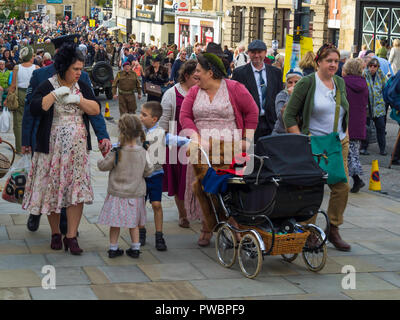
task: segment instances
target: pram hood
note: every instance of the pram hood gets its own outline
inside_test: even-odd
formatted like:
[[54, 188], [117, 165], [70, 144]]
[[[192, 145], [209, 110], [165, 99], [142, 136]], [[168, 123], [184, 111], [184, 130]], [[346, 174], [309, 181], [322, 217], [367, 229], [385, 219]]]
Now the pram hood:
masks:
[[[318, 165], [314, 159], [311, 149], [311, 141], [309, 136], [296, 134], [279, 134], [281, 135], [268, 136], [260, 138], [255, 147], [255, 155], [259, 157], [267, 156], [268, 158], [261, 162], [256, 156], [254, 160], [254, 168], [252, 172], [244, 177], [246, 183], [256, 183], [258, 175], [258, 184], [262, 184], [270, 182], [272, 178], [276, 178], [285, 183], [308, 186], [326, 182], [326, 174]], [[260, 164], [262, 167], [260, 171]]]

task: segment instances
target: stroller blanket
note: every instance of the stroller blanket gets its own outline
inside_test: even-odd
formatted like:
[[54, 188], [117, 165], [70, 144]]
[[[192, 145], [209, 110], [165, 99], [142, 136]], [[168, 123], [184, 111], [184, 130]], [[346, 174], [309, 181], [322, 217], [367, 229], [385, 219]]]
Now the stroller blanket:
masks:
[[202, 184], [205, 192], [213, 194], [223, 193], [226, 192], [228, 183], [227, 182], [229, 178], [235, 177], [231, 174], [217, 174], [217, 172], [211, 166], [202, 180]]

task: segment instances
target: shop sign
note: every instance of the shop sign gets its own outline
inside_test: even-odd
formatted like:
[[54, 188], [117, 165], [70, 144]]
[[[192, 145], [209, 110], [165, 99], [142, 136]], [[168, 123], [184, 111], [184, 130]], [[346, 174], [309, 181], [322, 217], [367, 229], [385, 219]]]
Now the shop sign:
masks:
[[179, 18], [178, 21], [179, 24], [190, 25], [190, 19], [187, 19]]
[[201, 19], [200, 24], [201, 27], [206, 27], [213, 28], [214, 26], [214, 25], [213, 21], [202, 21]]
[[63, 2], [63, 0], [47, 0], [47, 3], [50, 4], [62, 4]]
[[185, 12], [189, 11], [189, 0], [178, 0], [178, 7], [177, 11], [180, 12]]
[[155, 15], [155, 13], [153, 12], [143, 11], [137, 10], [136, 13], [136, 18], [143, 20], [150, 21], [154, 21]]

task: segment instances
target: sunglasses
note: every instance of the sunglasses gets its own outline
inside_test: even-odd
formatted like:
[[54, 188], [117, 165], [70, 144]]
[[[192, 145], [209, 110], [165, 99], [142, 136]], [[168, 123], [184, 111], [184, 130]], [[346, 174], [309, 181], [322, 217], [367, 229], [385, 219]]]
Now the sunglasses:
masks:
[[371, 65], [368, 67], [372, 67], [377, 68], [379, 66], [375, 65]]

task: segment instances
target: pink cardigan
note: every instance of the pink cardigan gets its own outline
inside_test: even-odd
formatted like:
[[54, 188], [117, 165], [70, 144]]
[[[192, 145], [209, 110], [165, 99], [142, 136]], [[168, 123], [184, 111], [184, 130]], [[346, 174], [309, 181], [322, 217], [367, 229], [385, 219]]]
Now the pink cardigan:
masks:
[[[237, 81], [225, 79], [229, 94], [229, 98], [234, 111], [237, 128], [242, 130], [247, 129], [256, 129], [258, 123], [259, 109], [253, 98], [245, 86]], [[192, 109], [200, 87], [196, 85], [189, 90], [182, 104], [180, 115], [180, 119], [179, 119], [183, 129], [191, 129], [198, 133], [199, 132], [194, 122], [193, 110]], [[243, 130], [241, 134], [244, 134]]]

